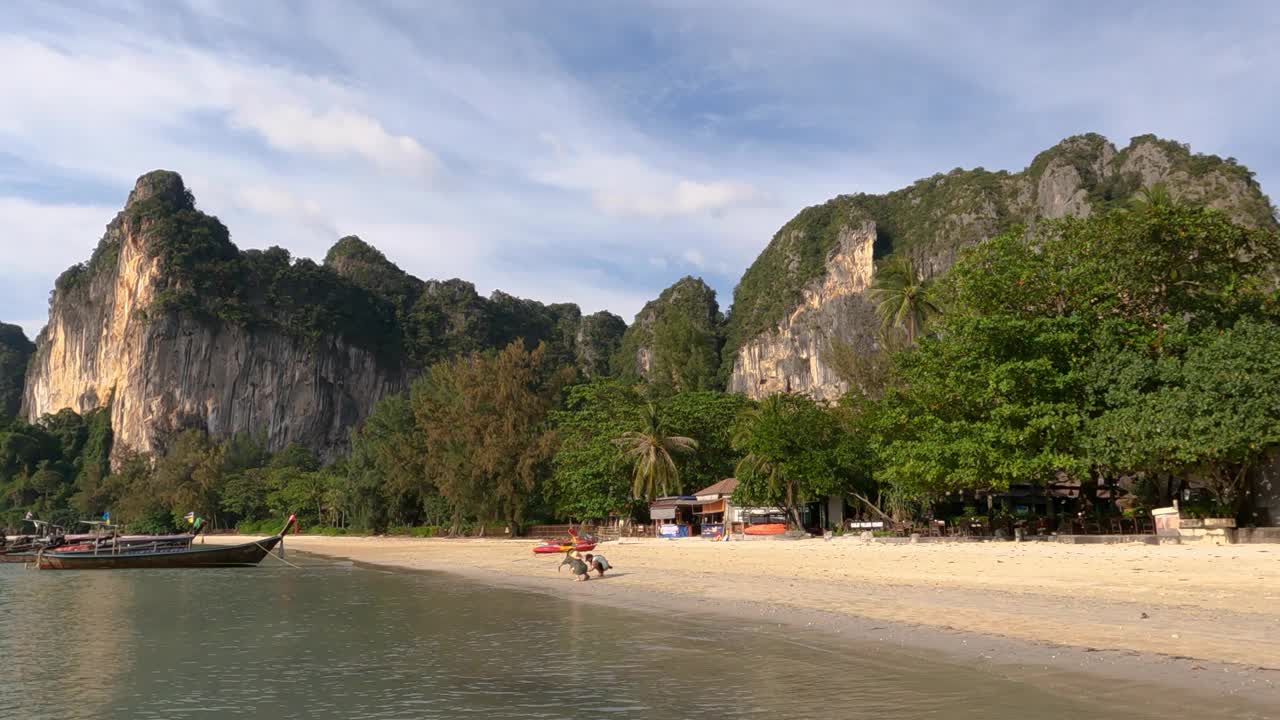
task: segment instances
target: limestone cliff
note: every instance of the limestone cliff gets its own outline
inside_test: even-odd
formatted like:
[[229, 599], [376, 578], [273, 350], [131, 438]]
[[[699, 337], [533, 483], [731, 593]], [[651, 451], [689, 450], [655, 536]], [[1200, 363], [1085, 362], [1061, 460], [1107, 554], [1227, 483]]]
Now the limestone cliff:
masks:
[[757, 398], [776, 392], [801, 392], [827, 399], [838, 397], [847, 389], [826, 361], [834, 339], [859, 350], [874, 347], [878, 322], [863, 293], [871, 283], [874, 261], [891, 254], [906, 253], [927, 277], [945, 272], [953, 264], [960, 250], [1017, 224], [1074, 215], [1082, 216], [1128, 203], [1142, 189], [1163, 184], [1174, 198], [1219, 208], [1243, 224], [1271, 227], [1277, 225], [1274, 209], [1248, 170], [1231, 159], [1192, 154], [1186, 146], [1149, 136], [1135, 137], [1127, 147], [1119, 150], [1100, 135], [1075, 136], [1038, 155], [1027, 169], [1017, 173], [956, 169], [887, 194], [842, 196], [804, 211], [782, 228], [745, 274], [737, 287], [727, 329], [721, 369], [729, 389]]
[[21, 403], [25, 372], [30, 356], [34, 350], [34, 346], [19, 326], [0, 322], [0, 427], [18, 415]]
[[715, 386], [722, 335], [723, 318], [714, 291], [702, 279], [686, 276], [662, 292], [657, 299], [646, 303], [624, 334], [613, 362], [613, 371], [624, 376], [640, 377], [657, 384], [683, 390], [706, 389]]
[[586, 378], [609, 375], [611, 358], [618, 350], [627, 327], [622, 318], [607, 311], [601, 311], [596, 313], [582, 317], [575, 334], [576, 360], [579, 368]]
[[162, 199], [166, 213], [194, 212], [194, 203], [176, 173], [152, 173], [139, 180], [124, 210], [111, 223], [93, 259], [61, 277], [51, 299], [48, 324], [37, 339], [37, 348], [27, 375], [23, 409], [29, 420], [68, 407], [82, 413], [110, 402], [116, 450], [160, 451], [175, 431], [198, 426], [219, 437], [245, 432], [262, 438], [271, 450], [296, 442], [330, 458], [345, 444], [349, 427], [365, 415], [379, 398], [404, 386], [404, 371], [342, 336], [299, 337], [273, 324], [235, 321], [167, 303], [166, 298], [182, 297], [192, 289], [176, 271], [174, 253], [193, 249], [172, 246], [172, 238], [163, 238], [165, 216], [134, 212], [153, 199]]
[[873, 252], [877, 235], [875, 223], [868, 219], [851, 218], [839, 232], [836, 245], [825, 260], [825, 272], [802, 288], [800, 302], [770, 331], [754, 338], [740, 347], [727, 390], [757, 398], [780, 392], [807, 392], [819, 399], [836, 399], [847, 389], [825, 360], [833, 339], [838, 339], [854, 349], [865, 350], [875, 346], [875, 312], [863, 293], [870, 285], [873, 272]]
[[556, 359], [596, 375], [619, 343], [624, 327], [620, 319], [606, 313], [584, 317], [576, 304], [543, 304], [496, 291], [485, 299], [465, 280], [419, 280], [390, 262], [383, 254], [354, 235], [337, 241], [321, 265], [278, 248], [240, 252], [219, 220], [200, 211], [177, 173], [158, 171], [140, 177], [125, 207], [109, 225], [91, 259], [64, 272], [55, 285], [48, 321], [27, 372], [21, 412], [31, 419], [69, 407], [81, 413], [110, 404], [117, 453], [162, 451], [175, 432], [194, 426], [220, 438], [239, 433], [253, 434], [274, 451], [296, 442], [331, 460], [344, 450], [350, 431], [384, 395], [404, 390], [426, 366], [458, 354], [501, 347], [520, 338], [529, 348], [545, 342]]

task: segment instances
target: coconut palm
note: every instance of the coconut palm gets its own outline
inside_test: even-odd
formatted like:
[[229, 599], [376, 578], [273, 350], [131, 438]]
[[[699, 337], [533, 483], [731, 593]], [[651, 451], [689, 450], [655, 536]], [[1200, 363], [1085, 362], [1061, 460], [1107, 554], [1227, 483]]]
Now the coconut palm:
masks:
[[941, 313], [930, 297], [930, 281], [921, 279], [911, 259], [905, 256], [898, 256], [886, 260], [878, 270], [868, 294], [869, 299], [876, 303], [876, 311], [885, 329], [901, 328], [906, 332], [908, 344], [914, 343], [916, 337], [931, 316]]
[[669, 435], [659, 412], [653, 403], [647, 403], [641, 416], [641, 430], [628, 431], [614, 440], [634, 469], [632, 495], [637, 498], [651, 500], [660, 492], [666, 494], [672, 491], [680, 492], [679, 472], [673, 456], [690, 454], [699, 447], [696, 441], [688, 437]]
[[1174, 197], [1165, 183], [1155, 183], [1149, 187], [1145, 187], [1138, 191], [1131, 201], [1131, 206], [1136, 210], [1160, 208], [1173, 208], [1179, 205], [1178, 201]]

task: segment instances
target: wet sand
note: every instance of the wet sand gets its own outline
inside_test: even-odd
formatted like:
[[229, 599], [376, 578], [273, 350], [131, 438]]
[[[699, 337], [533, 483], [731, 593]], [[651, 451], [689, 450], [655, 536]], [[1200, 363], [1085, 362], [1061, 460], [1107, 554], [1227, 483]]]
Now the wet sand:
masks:
[[631, 540], [601, 544], [599, 549], [617, 569], [604, 578], [578, 584], [557, 567], [561, 556], [532, 554], [529, 540], [458, 540], [363, 537], [290, 536], [287, 548], [376, 565], [457, 573], [481, 581], [644, 610], [715, 613], [762, 623], [806, 627], [805, 641], [882, 643], [990, 666], [995, 672], [1080, 672], [1153, 688], [1172, 687], [1280, 707], [1280, 546], [1068, 545], [1053, 543], [992, 543], [866, 544], [851, 539], [712, 543], [699, 540]]

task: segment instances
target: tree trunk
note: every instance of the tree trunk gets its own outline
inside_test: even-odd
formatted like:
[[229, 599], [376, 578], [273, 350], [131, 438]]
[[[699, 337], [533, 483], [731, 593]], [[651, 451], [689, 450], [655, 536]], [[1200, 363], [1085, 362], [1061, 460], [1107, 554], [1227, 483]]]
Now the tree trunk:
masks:
[[891, 522], [894, 520], [886, 514], [878, 507], [863, 495], [851, 492], [851, 495], [863, 503], [884, 520]]
[[786, 507], [791, 517], [792, 522], [795, 529], [799, 530], [803, 529], [798, 508], [796, 504], [793, 485], [790, 483], [786, 483]]

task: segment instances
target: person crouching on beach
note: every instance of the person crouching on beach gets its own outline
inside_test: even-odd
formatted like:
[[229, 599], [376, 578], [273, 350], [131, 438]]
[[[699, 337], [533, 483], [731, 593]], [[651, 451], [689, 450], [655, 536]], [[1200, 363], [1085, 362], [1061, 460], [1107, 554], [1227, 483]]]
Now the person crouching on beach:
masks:
[[589, 579], [589, 565], [579, 558], [573, 557], [572, 553], [567, 553], [559, 567], [569, 565], [576, 581], [584, 581]]
[[605, 557], [601, 555], [595, 555], [589, 553], [584, 557], [589, 570], [597, 570], [598, 576], [603, 577], [605, 571], [612, 568]]

